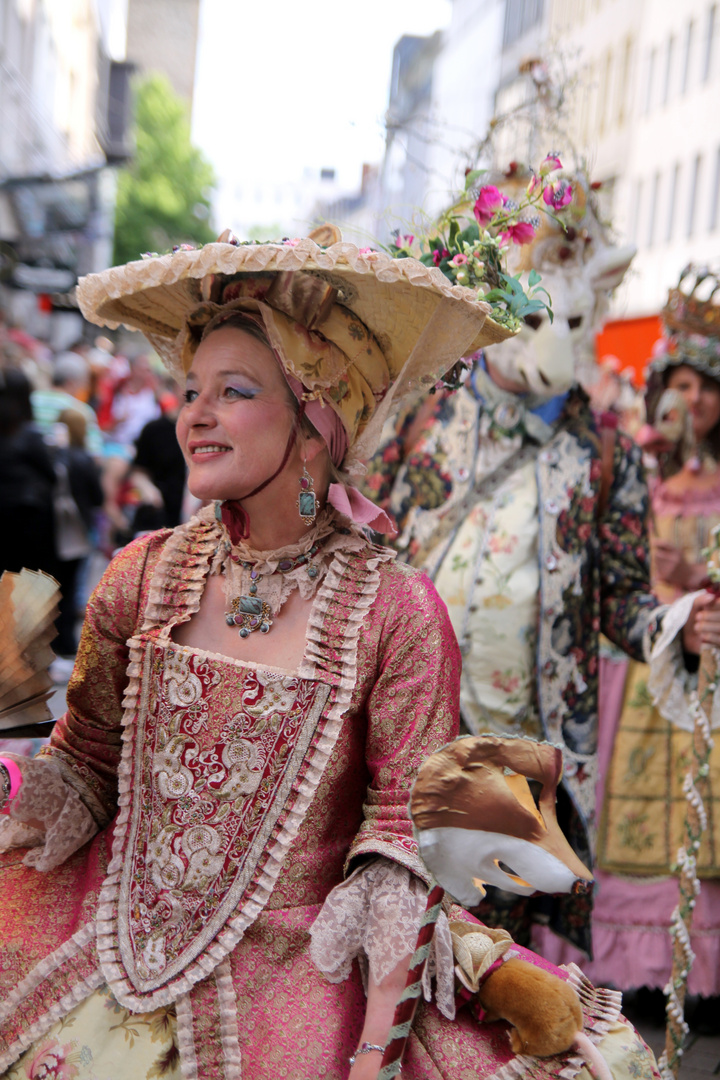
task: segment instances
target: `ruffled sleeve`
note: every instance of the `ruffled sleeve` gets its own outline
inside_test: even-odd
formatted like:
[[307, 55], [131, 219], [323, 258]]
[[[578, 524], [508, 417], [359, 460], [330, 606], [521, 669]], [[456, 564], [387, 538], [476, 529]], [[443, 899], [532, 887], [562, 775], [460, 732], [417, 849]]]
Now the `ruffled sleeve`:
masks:
[[[427, 886], [405, 868], [384, 858], [377, 858], [355, 870], [345, 881], [330, 892], [311, 929], [311, 959], [330, 982], [342, 982], [349, 976], [353, 960], [358, 960], [366, 989], [369, 974], [377, 985], [406, 957], [414, 952], [421, 920], [427, 902]], [[436, 979], [435, 1000], [441, 1012], [451, 1020], [455, 1016], [453, 948], [447, 916], [441, 912], [434, 934], [430, 958], [425, 970], [423, 989], [425, 999], [430, 1001], [432, 976]]]

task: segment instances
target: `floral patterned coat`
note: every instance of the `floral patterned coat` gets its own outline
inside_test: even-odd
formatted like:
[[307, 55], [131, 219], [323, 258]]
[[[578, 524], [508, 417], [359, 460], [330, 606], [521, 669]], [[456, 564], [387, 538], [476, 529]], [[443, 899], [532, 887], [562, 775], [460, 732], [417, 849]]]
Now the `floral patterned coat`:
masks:
[[[545, 738], [564, 747], [564, 783], [573, 805], [569, 820], [564, 823], [580, 856], [590, 861], [595, 827], [595, 795], [598, 718], [599, 637], [602, 632], [631, 657], [646, 660], [665, 610], [650, 591], [647, 520], [649, 500], [638, 448], [619, 431], [614, 436], [612, 479], [603, 510], [600, 505], [602, 462], [601, 424], [592, 414], [585, 394], [578, 388], [571, 393], [548, 441], [538, 447], [535, 461], [539, 511], [538, 551], [540, 587], [537, 609], [536, 682], [537, 709]], [[464, 496], [476, 447], [467, 432], [475, 429], [484, 407], [480, 399], [464, 386], [455, 394], [441, 394], [405, 419], [385, 440], [366, 477], [366, 491], [398, 520], [405, 555], [411, 562], [419, 549], [418, 537], [428, 534], [427, 516], [438, 520]]]

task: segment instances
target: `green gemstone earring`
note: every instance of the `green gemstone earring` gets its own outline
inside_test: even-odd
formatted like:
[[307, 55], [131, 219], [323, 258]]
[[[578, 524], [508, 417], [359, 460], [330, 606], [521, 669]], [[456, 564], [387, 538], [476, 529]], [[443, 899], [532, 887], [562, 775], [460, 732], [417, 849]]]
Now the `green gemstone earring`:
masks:
[[314, 483], [313, 479], [307, 471], [305, 462], [303, 464], [303, 474], [299, 481], [300, 487], [300, 491], [298, 495], [297, 504], [299, 514], [306, 526], [312, 526], [315, 521], [317, 513], [317, 502], [314, 490]]

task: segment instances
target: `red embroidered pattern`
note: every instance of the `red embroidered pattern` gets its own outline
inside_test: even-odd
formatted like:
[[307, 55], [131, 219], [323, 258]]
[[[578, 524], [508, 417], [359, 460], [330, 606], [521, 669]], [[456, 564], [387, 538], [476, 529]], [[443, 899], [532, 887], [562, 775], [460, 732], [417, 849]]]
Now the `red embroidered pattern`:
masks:
[[243, 900], [287, 801], [316, 728], [328, 691], [320, 683], [222, 664], [186, 650], [148, 642], [144, 668], [149, 673], [147, 694], [142, 693], [134, 735], [131, 824], [124, 846], [118, 912], [120, 951], [127, 975], [141, 994], [163, 986], [203, 952]]

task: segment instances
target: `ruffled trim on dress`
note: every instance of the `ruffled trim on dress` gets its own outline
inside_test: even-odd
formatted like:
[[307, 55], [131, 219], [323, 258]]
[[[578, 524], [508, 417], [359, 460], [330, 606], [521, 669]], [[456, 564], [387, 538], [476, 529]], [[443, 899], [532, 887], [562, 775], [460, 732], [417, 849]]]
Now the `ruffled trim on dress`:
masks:
[[105, 981], [102, 971], [95, 967], [77, 982], [77, 960], [92, 942], [95, 931], [95, 923], [88, 923], [52, 953], [41, 960], [9, 993], [0, 1006], [0, 1023], [7, 1021], [22, 1003], [39, 990], [41, 986], [54, 976], [62, 980], [67, 988], [49, 1009], [42, 1012], [34, 1022], [22, 1027], [15, 1039], [7, 1043], [5, 1052], [0, 1054], [0, 1071], [4, 1072], [16, 1060], [37, 1040], [43, 1037], [52, 1026], [102, 985]]
[[[337, 550], [315, 598], [308, 625], [308, 646], [298, 676], [327, 685], [331, 696], [323, 708], [324, 722], [312, 741], [294, 785], [295, 792], [281, 813], [277, 835], [258, 864], [255, 890], [244, 898], [235, 917], [228, 921], [209, 946], [166, 986], [140, 996], [130, 982], [120, 958], [117, 931], [120, 886], [132, 809], [132, 785], [133, 723], [138, 712], [146, 704], [150, 688], [148, 670], [143, 679], [143, 652], [150, 647], [139, 635], [130, 639], [129, 680], [123, 703], [123, 751], [118, 773], [119, 811], [114, 834], [113, 853], [100, 895], [97, 916], [97, 945], [101, 966], [113, 994], [124, 1007], [141, 1012], [170, 1003], [189, 993], [193, 985], [217, 970], [267, 904], [291, 844], [295, 840], [340, 732], [341, 722], [349, 707], [357, 678], [357, 650], [362, 622], [377, 594], [380, 580], [377, 564], [395, 558], [394, 553], [363, 544], [364, 552]], [[169, 641], [171, 626], [198, 611], [205, 581], [220, 545], [225, 542], [225, 530], [216, 520], [212, 505], [170, 535], [153, 574], [141, 634], [159, 628]], [[355, 535], [348, 535], [349, 546], [356, 547]], [[178, 1031], [184, 1026], [178, 1016]]]
[[[350, 975], [353, 961], [358, 960], [366, 993], [369, 973], [376, 985], [386, 978], [404, 958], [414, 954], [421, 921], [427, 902], [427, 887], [399, 863], [380, 857], [357, 869], [343, 882], [330, 892], [310, 930], [311, 938], [310, 955], [316, 968], [332, 983], [344, 982]], [[436, 1003], [440, 1012], [451, 1021], [455, 1017], [453, 948], [447, 916], [441, 911], [433, 936], [430, 955], [423, 977], [423, 993], [426, 1001], [432, 1000], [431, 978], [436, 977]]]
[[369, 560], [364, 554], [359, 556], [353, 552], [337, 551], [319, 590], [308, 621], [306, 653], [298, 673], [300, 678], [318, 679], [336, 688], [332, 707], [328, 715], [331, 720], [339, 721], [349, 708], [353, 691], [357, 682], [357, 650], [362, 624], [378, 593], [380, 578], [377, 568], [380, 564], [395, 560], [395, 551], [368, 545]]

